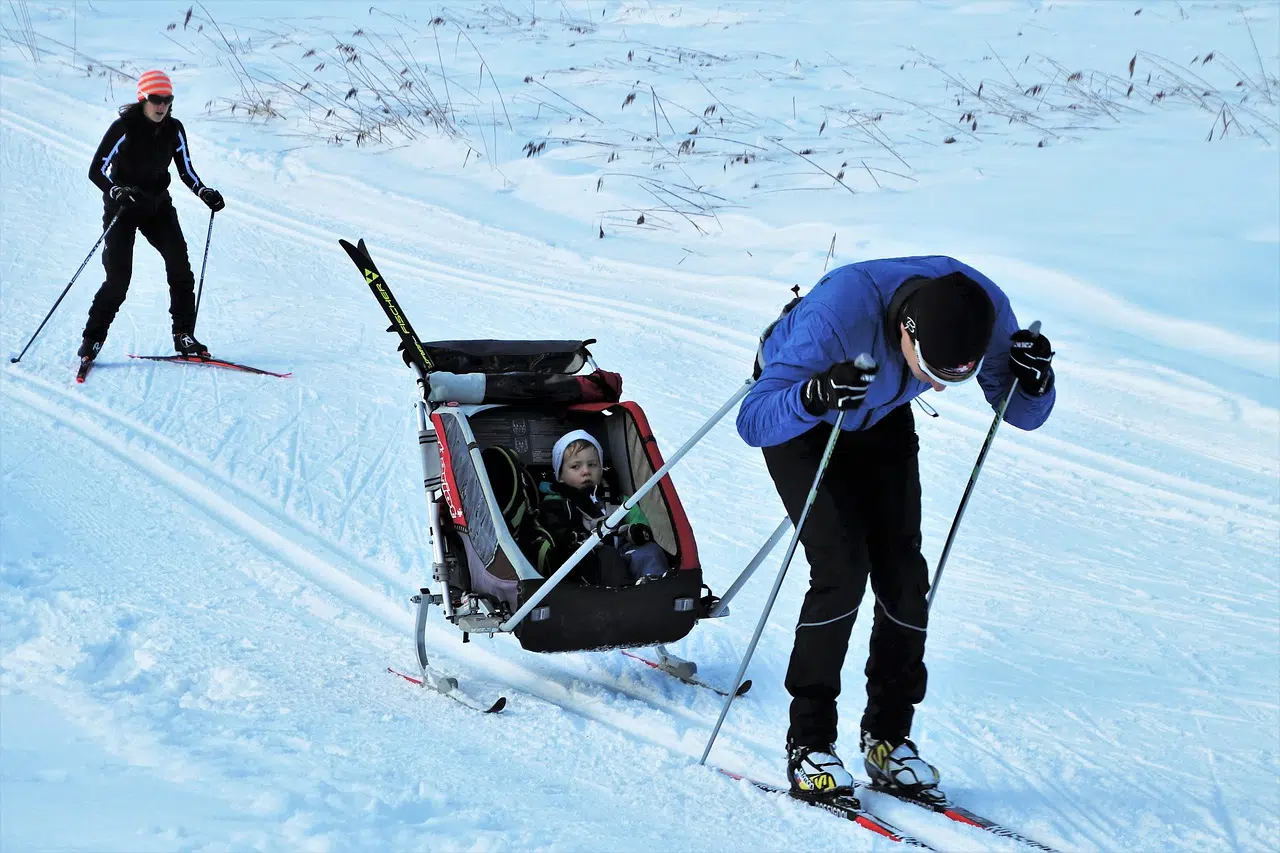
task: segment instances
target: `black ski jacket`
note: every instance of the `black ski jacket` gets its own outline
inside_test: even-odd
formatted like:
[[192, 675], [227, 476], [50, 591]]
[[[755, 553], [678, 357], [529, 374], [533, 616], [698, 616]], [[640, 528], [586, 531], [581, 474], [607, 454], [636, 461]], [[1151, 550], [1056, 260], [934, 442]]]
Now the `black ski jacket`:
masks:
[[147, 119], [141, 108], [131, 108], [111, 124], [96, 151], [89, 169], [89, 179], [101, 189], [107, 202], [112, 186], [134, 186], [153, 201], [166, 196], [170, 182], [169, 163], [174, 164], [183, 183], [197, 195], [204, 186], [192, 166], [187, 136], [181, 121], [169, 116], [159, 123]]

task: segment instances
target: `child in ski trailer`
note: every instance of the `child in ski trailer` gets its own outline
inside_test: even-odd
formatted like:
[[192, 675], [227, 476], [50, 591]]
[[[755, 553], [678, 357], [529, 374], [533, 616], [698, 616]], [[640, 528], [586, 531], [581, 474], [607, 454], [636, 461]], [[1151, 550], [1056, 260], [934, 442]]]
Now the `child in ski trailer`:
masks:
[[194, 281], [184, 238], [168, 189], [170, 183], [169, 164], [173, 162], [183, 183], [215, 213], [225, 207], [221, 193], [203, 184], [193, 169], [187, 135], [181, 122], [171, 115], [174, 98], [171, 80], [162, 70], [144, 72], [137, 82], [137, 101], [122, 107], [100, 143], [89, 168], [89, 179], [103, 192], [105, 229], [119, 212], [120, 216], [105, 236], [102, 258], [106, 276], [92, 303], [78, 354], [83, 361], [95, 359], [130, 285], [136, 231], [141, 233], [164, 258], [170, 294], [170, 310], [175, 351], [184, 356], [208, 356], [208, 349], [193, 337], [196, 315]]
[[925, 697], [928, 569], [921, 551], [921, 488], [911, 401], [931, 387], [936, 391], [974, 379], [995, 411], [1017, 381], [1003, 419], [1019, 429], [1034, 430], [1047, 420], [1056, 398], [1050, 341], [1019, 326], [1006, 295], [986, 275], [950, 257], [936, 256], [864, 261], [833, 270], [762, 335], [756, 368], [758, 379], [743, 400], [737, 419], [738, 432], [749, 445], [762, 448], [768, 470], [792, 521], [797, 523], [839, 411], [846, 412], [843, 427], [800, 535], [812, 574], [801, 609], [785, 685], [792, 698], [787, 742], [789, 783], [798, 794], [850, 789], [854, 780], [835, 752], [840, 676], [851, 632], [869, 577], [874, 595], [870, 653], [865, 667], [867, 700], [861, 720], [861, 749], [867, 774], [874, 782], [922, 797], [938, 796], [939, 773], [921, 758], [910, 736], [915, 706]]
[[[596, 524], [617, 509], [601, 496], [603, 476], [602, 449], [595, 437], [583, 430], [574, 430], [562, 436], [553, 447], [553, 468], [558, 482], [541, 484], [541, 521], [560, 545], [558, 556], [566, 557], [595, 530]], [[607, 586], [623, 586], [664, 576], [670, 568], [666, 552], [655, 542], [647, 519], [638, 505], [629, 510], [624, 522], [593, 554], [594, 564], [582, 574], [585, 580]]]

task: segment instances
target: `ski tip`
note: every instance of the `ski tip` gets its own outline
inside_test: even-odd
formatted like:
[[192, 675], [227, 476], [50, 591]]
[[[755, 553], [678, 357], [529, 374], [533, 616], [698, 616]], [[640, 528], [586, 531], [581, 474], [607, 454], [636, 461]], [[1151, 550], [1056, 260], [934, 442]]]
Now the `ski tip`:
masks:
[[752, 681], [748, 678], [739, 686], [734, 695], [740, 697], [746, 694], [752, 688]]
[[422, 680], [403, 673], [391, 667], [387, 667], [387, 672], [403, 679], [418, 686], [423, 686]]
[[484, 712], [487, 714], [496, 714], [502, 711], [506, 707], [507, 701], [506, 697], [500, 697]]

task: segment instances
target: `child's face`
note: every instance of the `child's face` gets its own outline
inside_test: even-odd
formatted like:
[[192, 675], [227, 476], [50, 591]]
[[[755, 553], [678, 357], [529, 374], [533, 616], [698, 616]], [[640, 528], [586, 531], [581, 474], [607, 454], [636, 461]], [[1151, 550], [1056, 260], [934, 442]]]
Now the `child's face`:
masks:
[[599, 485], [602, 480], [602, 469], [600, 457], [594, 447], [589, 446], [575, 452], [566, 453], [559, 474], [559, 481], [575, 488], [582, 489]]

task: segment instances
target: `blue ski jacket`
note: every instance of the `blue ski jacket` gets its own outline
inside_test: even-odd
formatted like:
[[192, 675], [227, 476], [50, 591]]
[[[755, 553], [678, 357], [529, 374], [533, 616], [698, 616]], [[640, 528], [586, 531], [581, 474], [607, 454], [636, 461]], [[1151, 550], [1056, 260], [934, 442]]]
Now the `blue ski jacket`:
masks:
[[[868, 429], [895, 408], [908, 403], [932, 386], [913, 377], [900, 347], [901, 333], [897, 318], [888, 316], [895, 293], [913, 277], [937, 278], [953, 272], [963, 273], [986, 289], [996, 311], [993, 335], [976, 380], [994, 411], [1014, 380], [1008, 364], [1011, 335], [1021, 328], [1003, 291], [987, 277], [965, 264], [946, 256], [922, 256], [865, 261], [840, 267], [830, 272], [775, 324], [762, 344], [763, 370], [742, 402], [736, 421], [739, 434], [752, 447], [774, 446], [801, 435], [821, 421], [834, 424], [838, 411], [832, 410], [820, 418], [809, 413], [801, 403], [803, 382], [840, 362], [853, 360], [861, 353], [870, 353], [880, 368], [862, 405], [846, 415], [844, 429], [850, 431]], [[1016, 389], [1003, 419], [1019, 429], [1033, 430], [1045, 422], [1056, 400], [1056, 387], [1037, 399]]]

